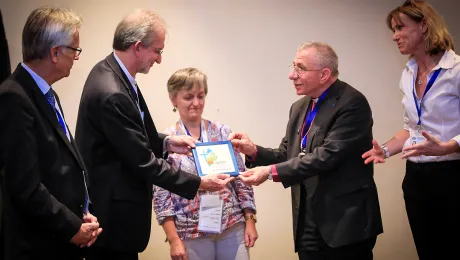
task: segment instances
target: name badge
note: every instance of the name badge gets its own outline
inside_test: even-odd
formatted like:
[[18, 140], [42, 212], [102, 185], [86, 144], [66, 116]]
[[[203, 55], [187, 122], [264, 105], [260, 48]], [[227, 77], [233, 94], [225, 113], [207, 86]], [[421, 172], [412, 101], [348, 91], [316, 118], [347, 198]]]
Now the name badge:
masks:
[[219, 195], [205, 195], [201, 196], [199, 217], [198, 230], [202, 232], [217, 233], [221, 233], [223, 206], [223, 200], [220, 199]]
[[412, 130], [411, 128], [410, 133], [410, 145], [414, 145], [422, 143], [428, 140], [422, 135], [420, 130]]

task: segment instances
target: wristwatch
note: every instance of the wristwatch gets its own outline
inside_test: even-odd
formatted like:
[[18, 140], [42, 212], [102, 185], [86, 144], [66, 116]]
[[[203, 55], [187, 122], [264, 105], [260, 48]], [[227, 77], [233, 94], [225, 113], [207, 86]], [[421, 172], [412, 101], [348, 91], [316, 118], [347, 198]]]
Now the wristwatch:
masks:
[[268, 180], [273, 180], [272, 173], [272, 167], [271, 166], [267, 166], [269, 167], [269, 171]]
[[257, 222], [257, 218], [255, 214], [249, 214], [245, 215], [245, 220], [248, 221], [250, 219], [254, 221], [255, 223]]
[[384, 151], [384, 156], [385, 158], [389, 158], [391, 156], [390, 153], [390, 152], [387, 146], [386, 145], [382, 145], [381, 147]]

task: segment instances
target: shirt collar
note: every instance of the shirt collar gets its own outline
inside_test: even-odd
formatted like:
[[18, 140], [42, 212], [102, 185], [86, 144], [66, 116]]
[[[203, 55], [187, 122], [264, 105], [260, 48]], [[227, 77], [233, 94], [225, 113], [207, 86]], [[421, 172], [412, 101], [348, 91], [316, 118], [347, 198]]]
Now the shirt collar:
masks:
[[137, 82], [134, 77], [132, 77], [130, 73], [129, 73], [127, 69], [122, 62], [117, 56], [115, 52], [113, 52], [115, 58], [117, 62], [120, 66], [124, 73], [127, 77], [130, 82], [136, 93], [136, 95], [138, 91], [137, 88]]
[[[449, 69], [453, 68], [454, 65], [460, 62], [457, 58], [455, 52], [452, 50], [448, 50], [444, 52], [444, 53], [438, 64], [432, 69], [432, 71], [436, 70], [440, 68], [445, 69]], [[406, 69], [410, 70], [413, 73], [415, 73], [416, 69], [418, 66], [415, 60], [415, 58], [413, 58], [409, 60], [409, 61], [406, 65]]]
[[30, 68], [23, 62], [21, 62], [21, 66], [27, 71], [28, 71], [44, 95], [51, 89], [51, 86], [41, 77]]

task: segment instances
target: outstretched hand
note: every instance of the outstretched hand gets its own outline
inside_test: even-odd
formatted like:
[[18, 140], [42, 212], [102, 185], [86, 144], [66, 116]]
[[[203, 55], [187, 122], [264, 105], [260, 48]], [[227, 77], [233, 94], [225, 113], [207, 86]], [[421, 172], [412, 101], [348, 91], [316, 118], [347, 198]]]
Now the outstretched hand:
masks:
[[449, 154], [455, 152], [459, 149], [459, 145], [455, 140], [451, 140], [447, 142], [442, 142], [434, 136], [429, 134], [425, 131], [421, 131], [421, 133], [426, 139], [426, 141], [413, 145], [407, 147], [403, 149], [404, 153], [401, 158], [404, 159], [414, 156], [424, 155], [427, 156], [440, 156]]
[[367, 164], [372, 162], [375, 164], [384, 163], [385, 161], [385, 153], [383, 149], [381, 147], [376, 140], [372, 140], [373, 148], [366, 152], [362, 155], [362, 158], [365, 159], [364, 163]]
[[242, 153], [249, 156], [253, 157], [256, 153], [257, 149], [254, 143], [251, 141], [246, 133], [236, 132], [230, 134], [228, 139], [230, 140], [234, 148], [238, 153]]
[[230, 175], [226, 174], [214, 174], [210, 175], [207, 175], [201, 178], [201, 182], [199, 188], [200, 189], [210, 191], [218, 191], [225, 187], [228, 183], [235, 179], [233, 178], [235, 177], [230, 177]]
[[268, 168], [271, 166], [262, 166], [260, 167], [256, 167], [240, 173], [238, 177], [245, 185], [250, 186], [257, 186], [261, 184], [267, 180], [268, 178], [270, 169]]
[[172, 152], [182, 154], [188, 154], [192, 151], [190, 150], [195, 147], [195, 143], [199, 142], [190, 136], [186, 135], [180, 135], [178, 136], [172, 136], [170, 137], [170, 141], [169, 150]]

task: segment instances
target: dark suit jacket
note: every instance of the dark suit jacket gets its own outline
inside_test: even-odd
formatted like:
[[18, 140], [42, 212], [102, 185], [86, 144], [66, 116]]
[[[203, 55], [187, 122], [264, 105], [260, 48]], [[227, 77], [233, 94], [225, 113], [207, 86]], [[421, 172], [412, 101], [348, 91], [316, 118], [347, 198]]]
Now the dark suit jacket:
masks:
[[[311, 98], [304, 97], [293, 104], [291, 108], [286, 133], [278, 149], [267, 149], [259, 146], [256, 161], [249, 166], [275, 164], [281, 181], [284, 187], [291, 187], [294, 237], [295, 239], [299, 220], [299, 205], [306, 199], [300, 197], [300, 189], [303, 184], [310, 190], [315, 190], [312, 200], [313, 217], [321, 236], [330, 247], [338, 247], [354, 243], [377, 235], [383, 232], [376, 186], [373, 179], [373, 164], [364, 165], [361, 155], [372, 147], [372, 126], [373, 122], [370, 107], [365, 97], [359, 92], [344, 82], [338, 80], [329, 87], [326, 97], [319, 108], [311, 127], [306, 147], [308, 153], [301, 158], [297, 157], [300, 151], [300, 132]], [[296, 251], [300, 249], [305, 245], [296, 245]]]
[[11, 73], [11, 68], [10, 64], [9, 51], [8, 44], [4, 28], [2, 16], [1, 11], [0, 12], [0, 85]]
[[69, 242], [78, 231], [82, 223], [82, 207], [85, 197], [84, 166], [75, 147], [70, 143], [58, 122], [56, 115], [31, 75], [19, 64], [14, 73], [0, 85], [0, 181], [4, 204], [3, 220], [4, 254], [5, 259], [76, 259], [80, 250]]
[[112, 53], [95, 66], [90, 73], [84, 87], [78, 115], [76, 134], [76, 140], [89, 171], [90, 191], [94, 211], [104, 231], [96, 242], [97, 246], [129, 252], [142, 252], [146, 247], [150, 236], [152, 205], [152, 194], [153, 184], [157, 185], [191, 200], [197, 192], [200, 182], [200, 177], [171, 168], [167, 162], [162, 159], [163, 143], [163, 137], [158, 134], [140, 90], [139, 95], [141, 109], [144, 113], [144, 122], [135, 102], [135, 95], [126, 76], [121, 69]]

